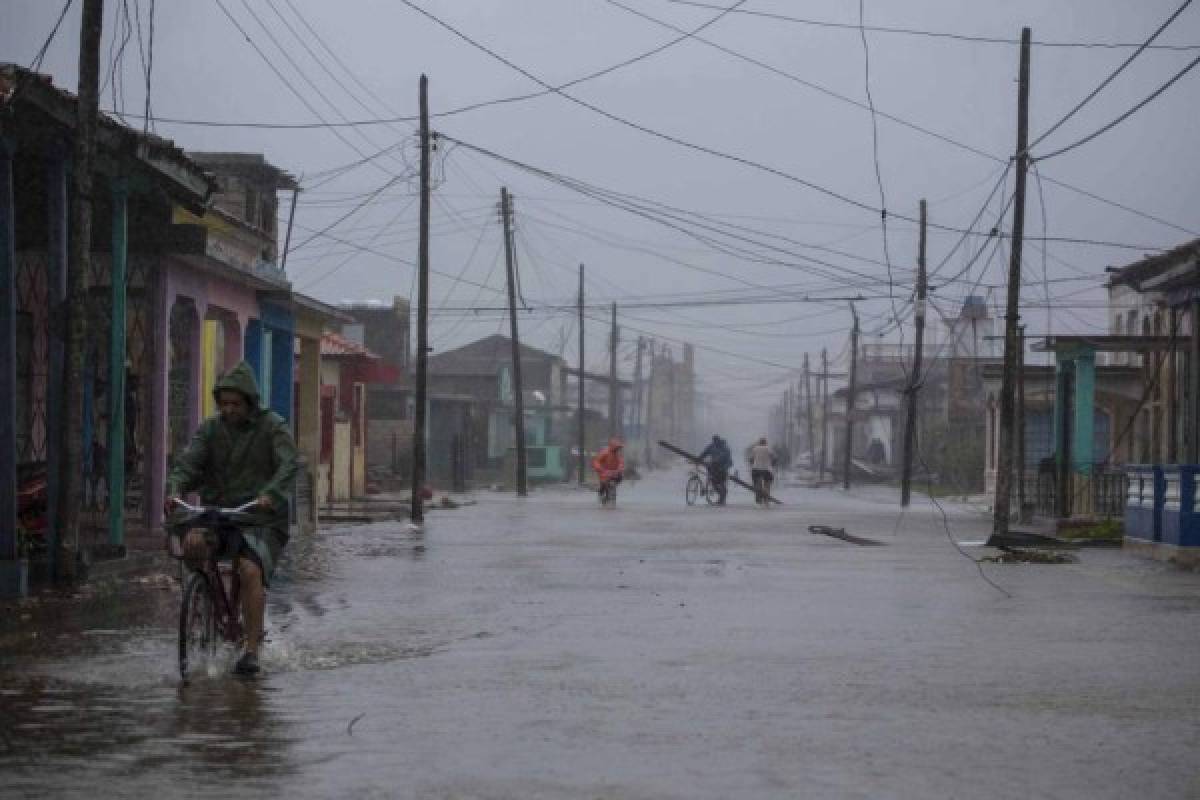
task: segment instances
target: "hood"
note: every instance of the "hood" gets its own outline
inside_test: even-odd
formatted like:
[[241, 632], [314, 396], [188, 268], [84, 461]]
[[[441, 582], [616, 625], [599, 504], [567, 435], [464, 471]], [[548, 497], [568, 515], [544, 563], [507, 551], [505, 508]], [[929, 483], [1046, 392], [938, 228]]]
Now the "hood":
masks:
[[221, 390], [234, 390], [245, 396], [252, 410], [258, 410], [260, 401], [260, 393], [252, 367], [245, 361], [241, 361], [217, 381], [213, 389], [213, 395], [215, 399]]

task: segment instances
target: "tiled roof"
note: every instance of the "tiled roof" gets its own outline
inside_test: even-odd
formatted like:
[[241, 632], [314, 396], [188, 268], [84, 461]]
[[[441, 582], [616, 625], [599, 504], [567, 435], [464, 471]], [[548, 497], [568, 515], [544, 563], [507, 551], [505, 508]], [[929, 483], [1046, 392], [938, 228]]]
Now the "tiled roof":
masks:
[[373, 360], [380, 360], [378, 356], [364, 346], [336, 332], [327, 332], [322, 335], [321, 344], [321, 356], [338, 357], [360, 357]]

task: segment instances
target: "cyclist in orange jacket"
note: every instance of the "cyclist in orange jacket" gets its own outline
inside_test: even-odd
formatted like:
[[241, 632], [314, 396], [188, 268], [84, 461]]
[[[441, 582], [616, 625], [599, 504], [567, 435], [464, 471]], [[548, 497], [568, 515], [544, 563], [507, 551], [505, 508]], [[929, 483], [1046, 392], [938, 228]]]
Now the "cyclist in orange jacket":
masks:
[[619, 438], [613, 437], [606, 448], [600, 451], [592, 461], [592, 467], [596, 472], [601, 485], [599, 490], [603, 492], [606, 484], [616, 484], [621, 482], [625, 466], [623, 458], [623, 444]]

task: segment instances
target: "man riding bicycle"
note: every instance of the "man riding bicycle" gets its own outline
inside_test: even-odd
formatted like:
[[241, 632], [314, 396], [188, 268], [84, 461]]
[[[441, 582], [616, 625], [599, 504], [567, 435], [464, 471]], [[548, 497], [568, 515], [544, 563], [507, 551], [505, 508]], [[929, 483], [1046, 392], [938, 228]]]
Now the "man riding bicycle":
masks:
[[609, 440], [608, 446], [599, 452], [592, 461], [592, 468], [597, 474], [600, 483], [599, 492], [603, 496], [607, 488], [622, 481], [624, 469], [623, 450], [623, 444], [619, 438], [614, 437]]
[[699, 461], [703, 463], [708, 471], [712, 484], [718, 495], [718, 505], [724, 505], [726, 500], [728, 472], [733, 465], [732, 454], [725, 440], [715, 433], [711, 441], [699, 455]]
[[[229, 536], [220, 555], [233, 558], [240, 584], [240, 601], [245, 630], [244, 650], [233, 671], [251, 676], [259, 671], [258, 652], [264, 633], [265, 592], [288, 537], [288, 498], [297, 469], [295, 444], [282, 417], [260, 406], [260, 394], [250, 365], [242, 361], [218, 381], [212, 391], [220, 413], [202, 423], [168, 475], [165, 509], [168, 516], [184, 493], [198, 491], [204, 505], [232, 507], [255, 501], [247, 522]], [[204, 560], [206, 548], [203, 530], [191, 530], [184, 541], [185, 557], [194, 562]]]

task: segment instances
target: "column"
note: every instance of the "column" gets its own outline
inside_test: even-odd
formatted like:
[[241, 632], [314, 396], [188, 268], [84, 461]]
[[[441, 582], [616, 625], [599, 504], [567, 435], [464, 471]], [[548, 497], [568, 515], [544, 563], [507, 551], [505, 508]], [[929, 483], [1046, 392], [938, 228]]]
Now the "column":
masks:
[[[68, 248], [68, 177], [66, 147], [60, 144], [52, 148], [46, 163], [48, 254], [49, 265], [47, 302], [51, 320], [58, 320], [67, 296]], [[48, 493], [47, 534], [48, 565], [51, 577], [57, 577], [57, 561], [59, 554], [59, 534], [57, 517], [63, 425], [65, 353], [62, 331], [52, 323], [48, 340], [49, 378], [47, 405], [47, 489]]]
[[1091, 474], [1094, 458], [1094, 426], [1095, 360], [1094, 352], [1089, 352], [1077, 354], [1074, 360], [1073, 415], [1071, 450], [1072, 456], [1072, 467], [1076, 473]]
[[261, 321], [257, 319], [250, 319], [245, 327], [244, 346], [244, 358], [252, 368], [256, 378], [261, 384], [263, 377], [263, 350], [262, 346], [263, 328]]
[[1069, 510], [1073, 514], [1088, 514], [1094, 511], [1094, 486], [1093, 479], [1094, 445], [1095, 353], [1089, 349], [1076, 355], [1074, 362], [1073, 409], [1071, 435], [1072, 505]]
[[319, 501], [319, 489], [321, 435], [320, 424], [320, 342], [318, 338], [302, 337], [300, 346], [298, 418], [296, 422], [296, 438], [298, 449], [306, 459], [312, 482], [311, 525], [316, 526]]
[[1070, 427], [1071, 413], [1067, 402], [1070, 391], [1073, 364], [1062, 352], [1055, 352], [1056, 365], [1053, 426], [1055, 449], [1055, 495], [1056, 517], [1067, 517], [1070, 513]]
[[271, 352], [265, 355], [272, 359], [271, 382], [271, 408], [292, 425], [295, 431], [294, 408], [295, 352], [295, 336], [292, 330], [275, 329], [271, 338]]
[[123, 176], [112, 180], [111, 293], [108, 402], [109, 406], [107, 439], [108, 445], [108, 460], [107, 481], [109, 493], [108, 504], [109, 544], [122, 547], [124, 540], [125, 468], [126, 312], [128, 182]]
[[172, 267], [162, 262], [160, 275], [155, 283], [155, 295], [158, 312], [155, 317], [154, 334], [156, 343], [151, 371], [152, 385], [151, 390], [153, 413], [147, 481], [149, 485], [145, 487], [147, 522], [153, 529], [161, 519], [166, 479], [170, 409], [169, 402], [169, 386], [171, 366], [171, 323], [175, 302]]
[[13, 595], [19, 590], [15, 565], [17, 556], [16, 520], [17, 515], [16, 432], [16, 312], [15, 207], [13, 189], [13, 143], [0, 136], [0, 596]]

